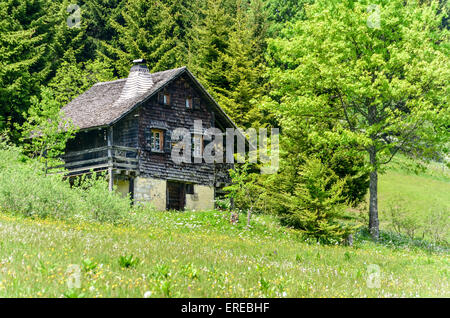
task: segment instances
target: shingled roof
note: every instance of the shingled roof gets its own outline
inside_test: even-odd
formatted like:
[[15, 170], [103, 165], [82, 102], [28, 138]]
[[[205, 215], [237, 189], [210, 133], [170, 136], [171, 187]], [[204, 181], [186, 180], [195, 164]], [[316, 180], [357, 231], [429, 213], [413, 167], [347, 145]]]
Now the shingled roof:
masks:
[[[231, 127], [236, 127], [236, 126], [187, 68], [183, 67], [150, 74], [143, 69], [141, 65], [134, 65], [131, 70], [128, 78], [107, 82], [97, 83], [84, 93], [80, 95], [62, 108], [65, 117], [71, 119], [74, 125], [81, 130], [112, 125], [134, 109], [139, 105], [153, 96], [164, 87], [182, 74], [187, 74], [201, 90], [210, 101], [220, 117]], [[135, 75], [132, 71], [136, 71]]]

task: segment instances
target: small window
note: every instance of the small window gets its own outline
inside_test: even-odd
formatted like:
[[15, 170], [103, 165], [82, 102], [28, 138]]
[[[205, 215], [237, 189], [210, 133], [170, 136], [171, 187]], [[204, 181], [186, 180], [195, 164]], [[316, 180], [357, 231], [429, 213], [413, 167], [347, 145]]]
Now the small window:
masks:
[[194, 194], [194, 184], [186, 184], [186, 194]]
[[200, 157], [202, 156], [203, 148], [203, 136], [201, 135], [194, 135], [193, 138], [192, 148], [193, 156], [196, 157]]
[[154, 129], [152, 129], [151, 138], [151, 150], [154, 151], [162, 151], [164, 142], [163, 137], [164, 139], [164, 134], [162, 130]]
[[163, 101], [164, 105], [170, 105], [170, 94], [168, 93], [164, 93], [163, 97]]
[[189, 98], [186, 98], [185, 103], [186, 108], [189, 109], [193, 109], [193, 99], [191, 97], [187, 97]]

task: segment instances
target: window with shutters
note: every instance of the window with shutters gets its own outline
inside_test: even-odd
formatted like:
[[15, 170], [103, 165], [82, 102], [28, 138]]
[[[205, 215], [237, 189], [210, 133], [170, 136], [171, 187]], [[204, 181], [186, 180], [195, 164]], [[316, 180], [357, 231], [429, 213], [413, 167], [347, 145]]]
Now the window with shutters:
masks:
[[164, 133], [162, 130], [158, 129], [152, 129], [151, 132], [151, 140], [150, 138], [151, 150], [154, 151], [163, 151], [164, 139]]

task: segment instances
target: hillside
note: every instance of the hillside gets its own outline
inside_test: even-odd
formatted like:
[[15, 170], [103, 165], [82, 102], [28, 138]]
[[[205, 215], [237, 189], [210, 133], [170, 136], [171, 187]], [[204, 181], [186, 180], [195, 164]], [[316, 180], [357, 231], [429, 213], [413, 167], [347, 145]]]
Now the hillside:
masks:
[[[416, 234], [417, 237], [422, 235], [420, 228], [423, 228], [429, 220], [431, 215], [440, 215], [441, 219], [439, 226], [444, 227], [443, 232], [443, 236], [448, 242], [450, 239], [450, 230], [449, 226], [450, 212], [450, 170], [442, 164], [435, 163], [427, 164], [425, 170], [420, 170], [414, 169], [415, 162], [407, 159], [403, 157], [399, 157], [393, 162], [392, 166], [383, 174], [379, 178], [379, 206], [381, 227], [386, 230], [390, 228], [392, 218], [390, 214], [392, 207], [397, 207], [408, 216], [409, 220], [419, 229]], [[411, 167], [409, 170], [404, 167]]]
[[[420, 217], [425, 219], [430, 208], [448, 213], [449, 198], [445, 195], [450, 184], [446, 170], [436, 165], [418, 174], [394, 167], [383, 175], [380, 181], [380, 214], [383, 230], [380, 243], [374, 244], [363, 231], [355, 236], [354, 246], [325, 246], [305, 241], [298, 231], [281, 226], [274, 215], [254, 215], [250, 229], [245, 229], [246, 215], [241, 215], [237, 225], [230, 224], [228, 212], [158, 212], [145, 208], [130, 208], [127, 201], [110, 193], [103, 181], [91, 182], [89, 189], [71, 188], [56, 177], [45, 176], [40, 165], [32, 164], [12, 148], [0, 151], [1, 165], [9, 168], [0, 170], [0, 297], [144, 297], [277, 297], [450, 297], [448, 246], [441, 246], [418, 239], [412, 240], [403, 235], [386, 232], [390, 227], [389, 214], [385, 212], [391, 199], [400, 197], [407, 199], [407, 208], [419, 217], [415, 222], [420, 225]], [[379, 289], [370, 285], [374, 278], [372, 268], [379, 269]], [[80, 269], [80, 286], [75, 285], [77, 268]]]
[[[135, 215], [132, 224], [120, 226], [94, 224], [85, 222], [73, 223], [51, 220], [33, 220], [0, 213], [0, 297], [285, 297], [449, 297], [449, 259], [446, 253], [431, 253], [423, 249], [410, 246], [391, 246], [377, 245], [358, 237], [353, 247], [337, 246], [322, 246], [303, 242], [295, 232], [279, 226], [275, 218], [268, 216], [255, 216], [251, 230], [246, 230], [242, 223], [235, 226], [230, 225], [222, 212], [153, 212], [146, 215]], [[370, 288], [370, 267], [374, 264], [380, 268], [379, 288]], [[80, 266], [80, 288], [68, 288], [68, 282], [75, 282], [72, 263]]]

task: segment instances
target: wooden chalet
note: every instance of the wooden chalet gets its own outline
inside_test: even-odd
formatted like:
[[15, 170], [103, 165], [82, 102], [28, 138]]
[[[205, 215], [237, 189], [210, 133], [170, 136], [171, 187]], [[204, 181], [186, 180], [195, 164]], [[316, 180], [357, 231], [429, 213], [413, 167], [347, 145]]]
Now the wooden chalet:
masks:
[[63, 107], [64, 115], [69, 118], [79, 130], [74, 138], [68, 142], [64, 158], [68, 176], [75, 176], [96, 171], [109, 171], [110, 186], [125, 194], [129, 193], [134, 201], [151, 202], [157, 209], [198, 210], [213, 209], [215, 197], [229, 181], [228, 170], [234, 165], [223, 163], [185, 163], [177, 164], [171, 160], [172, 139], [171, 134], [174, 129], [184, 127], [193, 132], [194, 120], [202, 120], [203, 128], [216, 127], [225, 132], [225, 128], [237, 128], [231, 120], [186, 67], [154, 73], [150, 73], [144, 60], [135, 60], [129, 74], [128, 78], [98, 83]]

